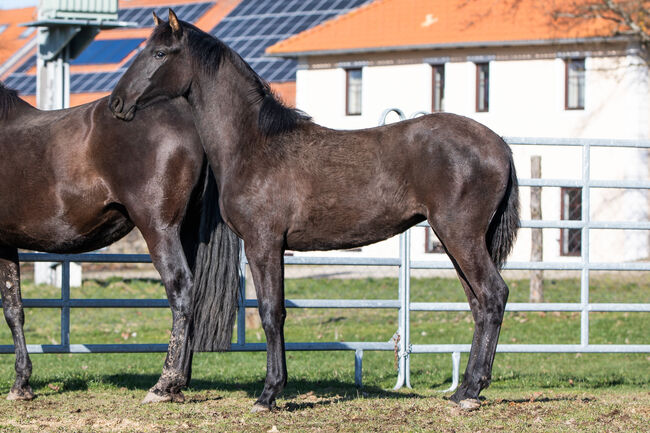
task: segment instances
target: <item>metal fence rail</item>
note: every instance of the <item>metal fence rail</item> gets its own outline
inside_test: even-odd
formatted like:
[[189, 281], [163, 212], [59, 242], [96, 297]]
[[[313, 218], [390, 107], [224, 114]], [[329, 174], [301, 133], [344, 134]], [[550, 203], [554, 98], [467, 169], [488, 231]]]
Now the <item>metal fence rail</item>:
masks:
[[[650, 149], [650, 140], [603, 140], [506, 137], [505, 141], [512, 145], [579, 146], [582, 150], [582, 179], [519, 179], [520, 186], [549, 187], [582, 187], [582, 220], [576, 221], [522, 220], [523, 228], [569, 228], [582, 230], [582, 245], [580, 261], [562, 262], [508, 262], [504, 269], [531, 270], [575, 270], [581, 272], [581, 289], [580, 302], [568, 303], [508, 303], [505, 311], [560, 311], [581, 313], [580, 344], [499, 344], [496, 351], [515, 353], [650, 353], [650, 344], [589, 344], [589, 312], [650, 312], [650, 303], [590, 303], [589, 298], [589, 283], [590, 271], [599, 270], [650, 271], [650, 262], [619, 263], [615, 262], [596, 263], [589, 259], [589, 232], [594, 229], [650, 230], [650, 222], [590, 221], [590, 189], [598, 188], [650, 189], [650, 180], [594, 180], [590, 178], [590, 148], [602, 147]], [[355, 352], [355, 382], [361, 386], [363, 351], [397, 351], [399, 372], [395, 388], [410, 386], [410, 353], [451, 353], [453, 370], [451, 390], [455, 389], [459, 380], [460, 353], [470, 351], [470, 344], [410, 344], [410, 311], [470, 311], [468, 303], [446, 302], [410, 302], [410, 269], [454, 269], [451, 261], [415, 261], [410, 258], [410, 230], [400, 236], [400, 258], [320, 257], [285, 257], [285, 264], [293, 265], [398, 266], [399, 290], [398, 299], [374, 300], [286, 300], [286, 308], [358, 308], [397, 309], [399, 326], [393, 340], [386, 342], [308, 342], [285, 343], [288, 351], [323, 351], [346, 350]], [[71, 262], [94, 263], [151, 263], [149, 256], [142, 254], [80, 254], [70, 255], [26, 253], [20, 255], [20, 261], [45, 261], [62, 263], [62, 286], [60, 299], [25, 299], [24, 304], [26, 308], [55, 308], [61, 310], [61, 343], [57, 345], [27, 345], [29, 353], [97, 353], [120, 352], [165, 352], [168, 344], [70, 344], [70, 308], [167, 308], [169, 303], [164, 299], [74, 299], [70, 297], [69, 268]], [[263, 351], [267, 347], [262, 343], [247, 343], [245, 336], [245, 308], [257, 308], [257, 300], [245, 298], [245, 274], [246, 260], [242, 253], [241, 266], [240, 302], [238, 311], [236, 341], [232, 346], [232, 351]], [[382, 125], [390, 112], [396, 112], [402, 119], [406, 118], [400, 110], [390, 109], [382, 113]], [[13, 353], [13, 345], [0, 345], [0, 353]], [[419, 227], [429, 226], [423, 222]]]

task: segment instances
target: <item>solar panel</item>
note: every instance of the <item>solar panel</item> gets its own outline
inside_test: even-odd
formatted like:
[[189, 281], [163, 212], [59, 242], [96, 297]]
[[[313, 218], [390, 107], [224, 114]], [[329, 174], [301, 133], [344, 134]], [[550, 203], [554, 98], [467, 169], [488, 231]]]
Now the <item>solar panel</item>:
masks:
[[32, 75], [20, 74], [13, 74], [5, 80], [5, 85], [10, 88], [17, 90], [21, 94], [28, 95], [32, 95], [36, 93], [36, 77]]
[[192, 3], [177, 5], [172, 5], [161, 7], [145, 7], [121, 9], [118, 12], [118, 18], [122, 21], [126, 21], [137, 22], [139, 27], [153, 27], [152, 13], [154, 12], [161, 17], [166, 17], [168, 12], [168, 8], [172, 8], [181, 20], [189, 22], [194, 22], [200, 18], [203, 14], [215, 4], [214, 2], [201, 2], [199, 3]]
[[264, 52], [266, 48], [280, 41], [317, 25], [338, 15], [346, 13], [370, 1], [371, 0], [244, 0], [210, 32], [221, 39], [237, 52], [266, 80], [280, 82], [295, 80], [297, 61], [266, 56]]
[[[237, 51], [263, 77], [269, 81], [282, 82], [295, 80], [297, 64], [295, 60], [267, 56], [263, 53], [267, 47], [327, 20], [363, 5], [372, 0], [244, 0], [210, 32]], [[94, 41], [72, 64], [118, 63], [141, 44], [142, 39], [123, 39], [116, 41]], [[135, 58], [131, 57], [119, 70], [111, 72], [77, 73], [71, 74], [71, 93], [100, 92], [107, 92], [112, 90], [121, 76]], [[17, 90], [24, 95], [32, 95], [36, 93], [36, 76], [26, 74], [36, 63], [36, 56], [32, 56], [4, 81], [6, 85]], [[153, 23], [151, 16], [154, 9], [159, 16], [166, 16], [168, 7], [139, 7], [119, 10], [119, 20], [136, 21], [141, 27], [151, 27]], [[196, 22], [216, 2], [199, 2], [170, 6], [183, 21]]]
[[132, 39], [98, 40], [93, 41], [77, 58], [71, 61], [72, 65], [107, 64], [119, 63], [145, 40], [144, 38], [136, 38]]
[[14, 73], [25, 73], [30, 69], [36, 66], [36, 55], [32, 55], [15, 70]]

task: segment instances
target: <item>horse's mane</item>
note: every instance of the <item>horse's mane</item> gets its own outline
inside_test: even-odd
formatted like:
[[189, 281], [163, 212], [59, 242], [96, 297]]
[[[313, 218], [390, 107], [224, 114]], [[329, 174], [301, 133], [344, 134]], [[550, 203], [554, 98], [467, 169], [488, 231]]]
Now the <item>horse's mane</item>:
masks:
[[[188, 23], [182, 21], [183, 29], [187, 32], [188, 44], [192, 59], [196, 62], [196, 66], [203, 69], [209, 75], [215, 75], [225, 57], [240, 71], [251, 84], [250, 103], [255, 104], [261, 103], [258, 120], [258, 126], [264, 135], [271, 136], [292, 131], [297, 127], [300, 120], [307, 120], [311, 118], [300, 110], [290, 108], [284, 105], [273, 93], [268, 83], [256, 73], [244, 59], [220, 40], [208, 34]], [[158, 26], [157, 28], [170, 29], [166, 26]]]
[[16, 91], [12, 89], [8, 88], [0, 81], [0, 120], [5, 119], [9, 113], [16, 104], [19, 98]]

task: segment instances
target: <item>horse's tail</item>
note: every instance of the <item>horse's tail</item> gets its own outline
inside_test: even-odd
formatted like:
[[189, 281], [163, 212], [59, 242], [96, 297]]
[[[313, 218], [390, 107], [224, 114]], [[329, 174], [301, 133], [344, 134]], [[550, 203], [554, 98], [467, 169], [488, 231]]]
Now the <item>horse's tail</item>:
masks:
[[502, 268], [513, 246], [517, 231], [520, 225], [518, 183], [511, 151], [509, 154], [509, 178], [505, 193], [494, 216], [493, 217], [487, 235], [487, 246], [493, 261], [500, 270]]
[[198, 243], [193, 272], [194, 279], [193, 294], [194, 299], [193, 322], [191, 331], [193, 351], [224, 351], [230, 349], [235, 315], [237, 310], [240, 281], [239, 263], [240, 259], [240, 247], [239, 238], [224, 222], [220, 214], [218, 190], [214, 175], [208, 165], [206, 172], [202, 201]]

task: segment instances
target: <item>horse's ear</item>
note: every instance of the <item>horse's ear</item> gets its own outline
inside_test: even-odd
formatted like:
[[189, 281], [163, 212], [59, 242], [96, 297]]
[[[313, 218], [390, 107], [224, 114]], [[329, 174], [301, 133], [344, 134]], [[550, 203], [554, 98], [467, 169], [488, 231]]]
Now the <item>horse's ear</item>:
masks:
[[154, 11], [152, 11], [154, 23], [155, 23], [155, 26], [159, 26], [161, 24], [161, 20]]
[[169, 23], [172, 29], [174, 34], [180, 34], [181, 32], [181, 28], [180, 23], [176, 15], [172, 9], [170, 7], [169, 12]]

